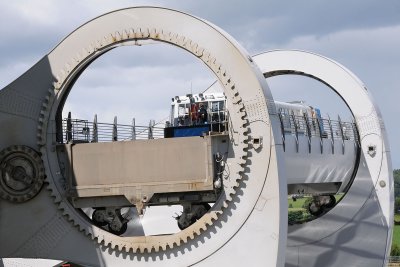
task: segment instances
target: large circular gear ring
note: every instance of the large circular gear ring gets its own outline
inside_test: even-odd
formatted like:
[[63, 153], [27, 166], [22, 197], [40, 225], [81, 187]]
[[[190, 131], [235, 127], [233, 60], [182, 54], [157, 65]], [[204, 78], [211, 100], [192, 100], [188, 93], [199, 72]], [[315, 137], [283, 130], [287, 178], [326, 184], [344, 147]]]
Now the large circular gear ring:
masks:
[[[235, 125], [239, 131], [244, 140], [238, 144], [236, 152], [237, 158], [233, 159], [237, 165], [230, 168], [235, 171], [236, 175], [234, 179], [229, 179], [224, 182], [225, 188], [224, 195], [220, 197], [213, 210], [207, 213], [199, 220], [184, 230], [171, 236], [147, 236], [144, 242], [142, 237], [133, 237], [127, 238], [117, 236], [100, 228], [93, 228], [91, 223], [84, 218], [80, 218], [79, 212], [64, 201], [59, 202], [58, 194], [60, 187], [57, 188], [57, 183], [54, 179], [48, 178], [47, 181], [52, 192], [64, 213], [87, 234], [100, 243], [102, 242], [116, 249], [141, 253], [149, 253], [153, 251], [162, 251], [179, 246], [199, 236], [217, 220], [226, 209], [239, 188], [239, 183], [242, 179], [244, 174], [244, 169], [248, 155], [247, 151], [249, 146], [247, 142], [248, 123], [247, 116], [243, 103], [235, 86], [235, 81], [212, 54], [193, 41], [184, 44], [179, 41], [186, 38], [180, 36], [176, 33], [167, 32], [167, 34], [162, 30], [158, 30], [151, 35], [151, 29], [140, 28], [138, 32], [132, 31], [133, 37], [126, 36], [126, 39], [113, 38], [107, 45], [101, 46], [91, 53], [73, 68], [66, 70], [67, 76], [63, 79], [58, 81], [60, 88], [58, 89], [56, 84], [53, 92], [57, 92], [59, 96], [70, 90], [69, 85], [72, 80], [79, 75], [81, 69], [95, 57], [106, 52], [122, 43], [137, 40], [153, 39], [155, 41], [161, 41], [187, 50], [191, 53], [195, 55], [214, 71], [234, 97], [234, 104], [230, 109], [239, 118], [235, 120]], [[46, 100], [43, 105], [42, 113], [47, 115], [49, 111], [49, 104], [58, 105], [59, 100], [49, 95], [50, 101]], [[46, 125], [39, 125], [39, 146], [46, 137], [42, 127]], [[49, 154], [46, 149], [42, 149], [42, 155], [46, 158]], [[65, 189], [65, 185], [61, 185], [61, 189]], [[228, 105], [232, 103], [228, 98]], [[52, 146], [47, 145], [47, 150]], [[51, 174], [46, 177], [52, 177]]]
[[9, 201], [19, 203], [27, 201], [31, 199], [37, 195], [41, 189], [45, 178], [45, 170], [40, 155], [36, 151], [29, 147], [20, 145], [14, 145], [16, 146], [11, 146], [5, 149], [0, 152], [0, 197]]
[[[143, 7], [117, 11], [98, 18], [84, 25], [68, 37], [47, 56], [52, 65], [53, 77], [57, 77], [47, 95], [42, 107], [38, 125], [37, 139], [45, 166], [48, 185], [55, 202], [66, 217], [84, 233], [102, 245], [107, 246], [116, 251], [132, 254], [140, 253], [149, 254], [167, 251], [174, 254], [179, 246], [183, 251], [193, 245], [197, 247], [195, 252], [179, 257], [180, 261], [190, 262], [187, 266], [206, 257], [210, 250], [216, 251], [241, 229], [257, 202], [263, 188], [267, 176], [269, 160], [271, 156], [271, 122], [269, 118], [265, 94], [269, 90], [264, 78], [247, 53], [233, 40], [223, 32], [202, 20], [180, 12], [159, 8]], [[230, 145], [231, 153], [226, 162], [230, 174], [224, 182], [224, 190], [218, 201], [209, 212], [191, 226], [176, 234], [160, 236], [119, 237], [97, 227], [65, 198], [67, 181], [59, 164], [56, 137], [54, 133], [56, 117], [75, 81], [87, 66], [95, 59], [108, 51], [125, 43], [130, 44], [149, 39], [159, 42], [170, 44], [187, 51], [205, 64], [216, 76], [224, 89], [230, 114]], [[252, 135], [265, 140], [265, 147], [255, 153], [249, 153]], [[249, 179], [247, 175], [250, 171], [255, 179]], [[246, 201], [241, 201], [242, 195], [246, 195]], [[207, 246], [199, 246], [207, 241]], [[269, 93], [268, 100], [273, 99]]]

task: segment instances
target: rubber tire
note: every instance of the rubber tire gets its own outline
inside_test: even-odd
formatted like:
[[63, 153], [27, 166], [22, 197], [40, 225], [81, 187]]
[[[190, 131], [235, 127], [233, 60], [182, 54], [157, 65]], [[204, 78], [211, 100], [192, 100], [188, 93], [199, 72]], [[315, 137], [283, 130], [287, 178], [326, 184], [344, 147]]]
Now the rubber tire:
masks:
[[108, 231], [113, 234], [116, 235], [120, 236], [120, 235], [124, 234], [127, 230], [127, 222], [125, 223], [123, 223], [121, 229], [119, 231], [115, 231], [110, 228], [112, 227], [108, 227]]
[[323, 215], [324, 209], [323, 205], [322, 207], [321, 205], [317, 211], [313, 211], [311, 208], [311, 205], [315, 204], [313, 203], [315, 202], [311, 202], [309, 205], [308, 210], [310, 214], [316, 217], [320, 216], [322, 213]]
[[99, 227], [102, 227], [107, 225], [108, 223], [105, 221], [101, 222], [94, 219], [95, 218], [94, 214], [98, 211], [103, 210], [105, 210], [105, 208], [98, 208], [94, 209], [94, 210], [92, 214], [92, 221], [94, 224], [95, 225]]
[[334, 207], [336, 204], [336, 199], [333, 195], [329, 195], [330, 199], [329, 203], [325, 205], [325, 207], [330, 209]]

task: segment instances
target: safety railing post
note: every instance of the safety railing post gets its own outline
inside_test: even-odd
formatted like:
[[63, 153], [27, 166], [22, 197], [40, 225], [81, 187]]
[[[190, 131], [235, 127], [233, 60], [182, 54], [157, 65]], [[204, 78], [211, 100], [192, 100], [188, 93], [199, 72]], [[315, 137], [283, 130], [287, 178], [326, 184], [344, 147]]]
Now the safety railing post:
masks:
[[97, 114], [95, 114], [93, 122], [93, 130], [92, 141], [90, 141], [94, 143], [98, 142], [98, 127], [97, 118]]
[[113, 128], [112, 137], [112, 141], [118, 141], [118, 131], [117, 120], [117, 116], [115, 116], [114, 119]]
[[331, 142], [332, 154], [334, 154], [334, 138], [332, 125], [329, 114], [328, 117], [328, 121], [330, 130], [331, 138]]
[[136, 129], [135, 118], [133, 118], [132, 121], [132, 131], [131, 140], [136, 140]]
[[154, 139], [153, 134], [153, 128], [155, 124], [155, 121], [154, 120], [150, 120], [148, 130], [148, 139]]
[[296, 121], [295, 116], [293, 112], [292, 110], [291, 119], [292, 117], [295, 133], [296, 149], [297, 154], [299, 151], [299, 147], [298, 132], [298, 126]]
[[285, 152], [285, 136], [284, 127], [282, 115], [280, 112], [278, 115], [280, 121], [281, 131], [281, 136], [283, 145], [283, 149]]
[[343, 127], [340, 116], [338, 114], [338, 122], [340, 130], [342, 141], [342, 154], [346, 153], [345, 152], [345, 141], [344, 143], [345, 138], [344, 134]]
[[352, 123], [351, 122], [354, 138], [354, 142], [356, 147], [359, 148], [360, 146], [360, 144], [359, 139], [357, 126], [355, 122], [354, 123], [354, 119]]
[[308, 117], [306, 113], [303, 113], [303, 118], [306, 125], [306, 129], [308, 138], [308, 145], [309, 153], [311, 153], [311, 130]]
[[88, 123], [88, 121], [83, 121], [83, 124], [82, 133], [84, 137], [84, 140], [87, 142], [91, 141], [90, 140], [90, 129]]
[[68, 115], [67, 121], [66, 138], [67, 143], [69, 143], [73, 140], [72, 129], [71, 112], [69, 112]]
[[320, 149], [322, 155], [323, 153], [323, 138], [321, 129], [322, 129], [320, 118], [317, 117], [316, 119], [318, 128], [319, 135], [320, 141]]

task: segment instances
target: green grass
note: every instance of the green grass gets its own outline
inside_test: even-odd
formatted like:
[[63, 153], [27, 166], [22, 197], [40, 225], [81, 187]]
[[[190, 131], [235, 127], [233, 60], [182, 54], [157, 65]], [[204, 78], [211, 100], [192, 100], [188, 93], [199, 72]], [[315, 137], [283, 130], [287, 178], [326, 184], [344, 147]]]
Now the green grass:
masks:
[[[309, 196], [305, 196], [307, 197], [300, 198], [295, 201], [291, 200], [293, 199], [289, 197], [288, 200], [288, 205], [292, 204], [292, 208], [289, 208], [289, 211], [293, 211], [301, 209], [303, 210], [304, 209], [303, 206], [304, 202], [309, 198], [311, 197]], [[337, 202], [345, 195], [343, 194], [336, 194], [335, 197]], [[400, 214], [398, 214], [399, 216], [399, 222], [400, 220]]]
[[[394, 225], [393, 232], [392, 242], [392, 246], [396, 244], [398, 246], [400, 246], [400, 225]], [[394, 216], [394, 221], [396, 222], [400, 222], [400, 214], [395, 213]]]
[[339, 202], [344, 195], [344, 193], [340, 193], [342, 194], [336, 194], [335, 197], [337, 202]]
[[304, 203], [307, 199], [307, 197], [302, 197], [304, 198], [300, 198], [295, 201], [292, 200], [292, 198], [288, 198], [288, 205], [292, 204], [292, 208], [289, 208], [289, 210], [303, 210], [303, 205]]
[[[400, 246], [400, 225], [394, 225], [393, 234], [392, 243], [394, 244], [398, 244], [396, 245]], [[398, 215], [400, 215], [399, 213]]]
[[[396, 244], [396, 245], [400, 246], [400, 225], [394, 225], [393, 231], [392, 244], [392, 245]], [[400, 214], [395, 213], [394, 216], [394, 221], [396, 222], [400, 222]]]
[[[309, 213], [303, 207], [304, 202], [310, 197], [302, 197], [304, 198], [300, 198], [295, 201], [292, 200], [292, 198], [288, 198], [288, 205], [292, 204], [293, 208], [289, 208], [289, 211], [298, 211], [300, 210], [306, 213]], [[392, 245], [395, 245], [400, 246], [400, 225], [394, 225], [393, 232]], [[400, 222], [400, 214], [394, 214], [394, 220], [398, 222]], [[343, 193], [339, 195], [335, 195], [337, 201], [338, 201], [343, 197]]]
[[[310, 199], [311, 199], [311, 196], [304, 196], [304, 197], [296, 199], [296, 201], [295, 201], [290, 197], [288, 197], [288, 214], [289, 224], [292, 224], [303, 223], [314, 219], [315, 217], [310, 214], [308, 210], [308, 209], [303, 207], [305, 202]], [[344, 194], [336, 194], [335, 197], [337, 202], [342, 198]], [[301, 212], [303, 213], [300, 214], [295, 214], [300, 211]]]

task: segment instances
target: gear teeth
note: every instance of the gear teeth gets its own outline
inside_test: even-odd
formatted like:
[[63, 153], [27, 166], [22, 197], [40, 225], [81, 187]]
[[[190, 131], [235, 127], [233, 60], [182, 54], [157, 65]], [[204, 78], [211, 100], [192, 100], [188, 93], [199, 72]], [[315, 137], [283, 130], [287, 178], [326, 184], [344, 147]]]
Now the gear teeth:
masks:
[[186, 42], [186, 40], [184, 36], [181, 36], [177, 38], [177, 43], [180, 47], [184, 47], [184, 46]]
[[[155, 252], [166, 251], [185, 244], [190, 240], [194, 240], [216, 222], [221, 216], [225, 210], [229, 209], [229, 204], [240, 186], [238, 182], [245, 175], [243, 167], [247, 165], [248, 149], [248, 129], [248, 123], [246, 110], [235, 84], [232, 78], [228, 74], [225, 68], [207, 51], [192, 40], [168, 31], [153, 28], [150, 30], [147, 28], [132, 28], [115, 32], [93, 43], [79, 52], [76, 57], [66, 64], [64, 69], [59, 72], [57, 78], [54, 82], [52, 87], [43, 102], [42, 109], [38, 120], [37, 141], [41, 149], [43, 162], [47, 161], [46, 141], [47, 143], [47, 131], [49, 116], [49, 107], [53, 105], [56, 91], [62, 93], [62, 86], [70, 77], [78, 65], [88, 59], [99, 50], [112, 44], [124, 40], [133, 40], [150, 38], [167, 42], [177, 45], [193, 54], [201, 60], [212, 69], [226, 89], [231, 90], [230, 95], [233, 94], [234, 111], [243, 122], [238, 129], [234, 129], [241, 135], [245, 137], [239, 141], [239, 146], [240, 155], [237, 155], [242, 171], [235, 171], [239, 175], [236, 180], [233, 177], [228, 186], [225, 190], [226, 198], [221, 204], [221, 209], [216, 211], [209, 212], [189, 228], [167, 238], [159, 237], [138, 237], [127, 239], [118, 237], [100, 228], [94, 226], [90, 224], [77, 213], [70, 203], [64, 198], [61, 190], [53, 179], [50, 170], [47, 165], [42, 170], [47, 173], [46, 181], [48, 190], [64, 216], [69, 221], [87, 236], [101, 245], [117, 251], [123, 251], [134, 254], [139, 253], [151, 253]], [[3, 194], [0, 189], [0, 196]], [[236, 175], [232, 172], [231, 176]]]
[[123, 38], [123, 34], [122, 34], [118, 31], [116, 31], [115, 34], [115, 40], [116, 42], [120, 42]]
[[220, 211], [214, 211], [216, 212], [211, 212], [210, 215], [211, 215], [209, 220], [211, 221], [209, 221], [210, 223], [211, 226], [213, 222], [213, 220], [217, 220], [218, 219], [218, 215], [220, 215]]
[[[189, 240], [188, 238], [187, 241], [192, 240], [195, 238], [195, 234], [197, 235], [199, 234], [198, 229], [199, 228], [195, 228], [195, 230], [194, 228], [192, 232], [190, 232], [190, 234], [188, 236]], [[197, 225], [194, 226], [198, 227]]]
[[206, 231], [206, 228], [207, 226], [204, 221], [199, 222], [199, 224], [200, 224], [196, 230], [195, 228], [195, 231], [198, 236], [201, 235], [202, 232]]
[[126, 40], [127, 39], [129, 38], [129, 31], [125, 30], [123, 30], [122, 33], [122, 39]]
[[142, 33], [140, 28], [135, 28], [134, 33], [134, 38], [137, 39], [141, 39], [143, 38]]
[[163, 251], [167, 250], [167, 244], [159, 244], [159, 247], [157, 252]]
[[194, 51], [193, 50], [193, 44], [192, 46], [193, 41], [191, 39], [187, 38], [183, 46], [184, 48], [190, 52]]
[[55, 191], [50, 188], [49, 187], [49, 181], [46, 181], [48, 184], [47, 190], [50, 191], [51, 198], [52, 197], [54, 198], [54, 202], [57, 204], [61, 202], [61, 197], [58, 195], [57, 195]]

